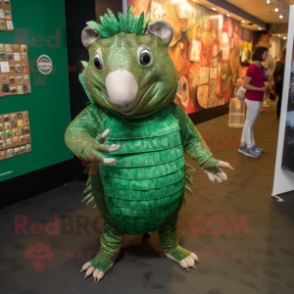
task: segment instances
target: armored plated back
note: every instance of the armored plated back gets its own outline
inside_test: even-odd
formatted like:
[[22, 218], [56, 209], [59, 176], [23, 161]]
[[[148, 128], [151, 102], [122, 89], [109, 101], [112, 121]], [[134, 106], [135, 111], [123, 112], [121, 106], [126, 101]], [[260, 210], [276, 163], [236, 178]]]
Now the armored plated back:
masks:
[[107, 165], [100, 167], [100, 173], [104, 187], [105, 201], [111, 216], [117, 226], [122, 232], [132, 235], [137, 235], [156, 230], [160, 228], [176, 210], [180, 203], [183, 194], [185, 183], [185, 176], [184, 167], [185, 163], [179, 125], [167, 106], [164, 109], [149, 117], [139, 120], [118, 119], [114, 116], [109, 116], [106, 123], [105, 129], [111, 128], [111, 132], [107, 138], [105, 143], [109, 145], [118, 144], [122, 146], [118, 151], [106, 154], [106, 158], [114, 158], [117, 160], [116, 164], [107, 166]]

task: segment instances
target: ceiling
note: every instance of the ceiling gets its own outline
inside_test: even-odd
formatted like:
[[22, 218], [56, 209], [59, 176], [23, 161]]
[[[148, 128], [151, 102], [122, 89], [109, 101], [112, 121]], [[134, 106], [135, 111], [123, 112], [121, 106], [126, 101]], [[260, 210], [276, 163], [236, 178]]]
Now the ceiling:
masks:
[[[254, 16], [259, 19], [267, 23], [287, 23], [288, 21], [288, 16], [283, 17], [283, 19], [279, 18], [279, 15], [281, 15], [286, 12], [287, 13], [289, 13], [289, 5], [294, 5], [294, 0], [277, 0], [275, 1], [271, 0], [271, 2], [277, 2], [272, 4], [267, 4], [267, 0], [248, 0], [244, 1], [236, 0], [226, 0], [226, 1], [239, 8]], [[281, 2], [281, 6], [282, 10], [281, 12], [275, 12], [275, 8], [279, 8], [279, 2]]]
[[274, 33], [270, 35], [273, 37], [278, 37], [285, 40], [287, 39], [287, 35], [289, 34], [285, 33], [277, 34], [279, 33]]
[[[259, 19], [265, 23], [274, 24], [274, 26], [280, 26], [277, 24], [284, 24], [288, 23], [288, 16], [284, 16], [282, 19], [278, 16], [284, 13], [289, 13], [289, 6], [294, 4], [294, 0], [269, 0], [272, 2], [277, 2], [272, 4], [266, 4], [267, 0], [224, 0], [253, 16]], [[200, 4], [210, 9], [218, 12], [225, 15], [229, 13], [231, 17], [239, 21], [240, 21], [242, 27], [247, 28], [251, 30], [266, 30], [266, 28], [253, 23], [253, 25], [250, 21], [243, 18], [238, 15], [232, 13], [212, 3], [208, 0], [189, 0]], [[274, 37], [278, 37], [282, 39], [287, 38], [287, 33], [283, 32], [279, 32], [270, 34]], [[275, 8], [279, 8], [279, 2], [281, 2], [280, 7], [281, 11], [275, 12]]]
[[[241, 26], [247, 28], [251, 30], [264, 30], [267, 28], [263, 27], [258, 26], [260, 25], [254, 24], [250, 25], [248, 24], [252, 22], [243, 18], [236, 14], [234, 14], [206, 0], [191, 0], [210, 9], [225, 15], [229, 14], [231, 18], [238, 20], [241, 24]], [[261, 1], [259, 0], [244, 0], [247, 1]], [[244, 9], [240, 8], [248, 13], [250, 13], [245, 9]], [[240, 1], [241, 0], [236, 0], [236, 2]], [[231, 1], [226, 1], [229, 2]], [[265, 1], [267, 0], [263, 0]]]

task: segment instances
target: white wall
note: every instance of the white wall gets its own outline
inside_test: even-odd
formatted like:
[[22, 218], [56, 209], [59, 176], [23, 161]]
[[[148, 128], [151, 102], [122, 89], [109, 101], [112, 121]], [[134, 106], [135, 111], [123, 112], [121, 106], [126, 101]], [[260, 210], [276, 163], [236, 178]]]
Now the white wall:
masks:
[[286, 46], [287, 48], [287, 40], [282, 40], [282, 45], [281, 50], [283, 50]]
[[270, 49], [269, 48], [269, 52], [271, 55], [275, 60], [279, 59], [280, 56], [283, 48], [282, 46], [283, 40], [281, 38], [277, 37], [270, 37], [270, 44], [272, 45]]
[[283, 87], [283, 96], [281, 108], [281, 115], [279, 123], [279, 131], [277, 148], [276, 159], [274, 180], [273, 189], [273, 194], [275, 195], [284, 193], [290, 191], [294, 190], [294, 173], [285, 170], [281, 168], [284, 142], [287, 111], [288, 103], [288, 99], [290, 80], [291, 64], [293, 48], [294, 24], [294, 5], [291, 5], [290, 8], [289, 22], [287, 46], [286, 56], [285, 71], [285, 75]]

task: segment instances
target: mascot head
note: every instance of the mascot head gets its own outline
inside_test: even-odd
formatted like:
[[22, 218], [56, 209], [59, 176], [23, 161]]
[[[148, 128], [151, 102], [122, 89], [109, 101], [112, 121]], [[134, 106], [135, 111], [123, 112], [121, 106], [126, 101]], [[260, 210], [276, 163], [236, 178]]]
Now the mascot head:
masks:
[[168, 51], [168, 46], [173, 37], [173, 30], [167, 21], [159, 20], [148, 25], [151, 10], [144, 22], [144, 12], [139, 16], [133, 15], [133, 10], [131, 5], [127, 11], [127, 18], [118, 12], [118, 21], [110, 9], [106, 15], [100, 17], [101, 25], [93, 21], [86, 22], [88, 26], [83, 29], [81, 36], [82, 42], [89, 53], [89, 62], [82, 62], [85, 69], [79, 77], [91, 102], [96, 103], [108, 111], [118, 114], [126, 118], [141, 118], [151, 115], [160, 110], [173, 101], [177, 90], [177, 76], [175, 68]]

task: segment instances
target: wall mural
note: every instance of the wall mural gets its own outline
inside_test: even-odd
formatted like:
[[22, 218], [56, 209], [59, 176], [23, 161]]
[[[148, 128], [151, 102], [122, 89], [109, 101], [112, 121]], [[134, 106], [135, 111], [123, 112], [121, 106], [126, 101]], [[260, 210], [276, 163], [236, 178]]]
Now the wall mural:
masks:
[[[150, 1], [128, 0], [127, 6], [132, 4], [136, 14], [140, 14], [142, 10], [147, 11], [152, 9], [151, 21], [162, 19], [168, 21], [174, 29], [174, 36], [169, 46], [169, 51], [177, 72], [180, 86], [175, 99], [175, 102], [182, 106], [187, 114], [229, 103], [230, 99], [234, 96], [234, 90], [236, 86], [242, 82], [247, 70], [247, 66], [240, 66], [241, 54], [245, 54], [252, 50], [252, 35], [251, 31], [241, 29], [240, 22], [206, 8], [200, 5], [190, 1], [180, 0], [176, 1], [164, 0]], [[241, 42], [241, 34], [243, 38]]]
[[234, 94], [238, 91], [239, 87], [242, 86], [243, 83], [249, 66], [252, 62], [253, 35], [253, 31], [249, 30], [245, 28], [241, 27], [240, 46], [240, 65], [238, 70], [238, 74], [233, 82], [235, 87]]

